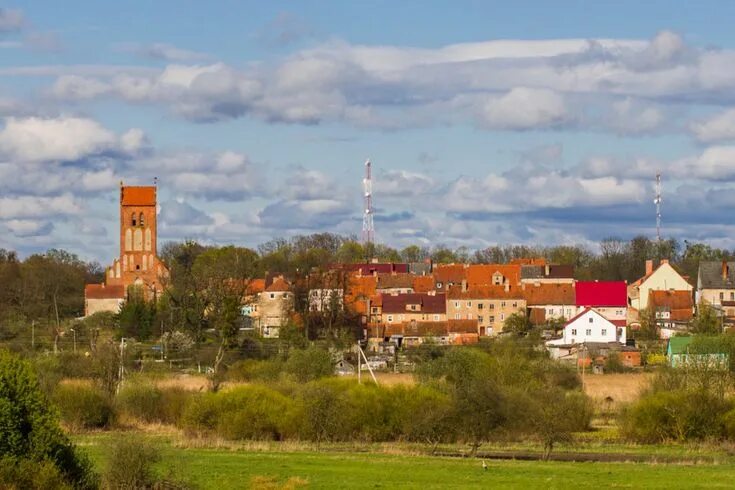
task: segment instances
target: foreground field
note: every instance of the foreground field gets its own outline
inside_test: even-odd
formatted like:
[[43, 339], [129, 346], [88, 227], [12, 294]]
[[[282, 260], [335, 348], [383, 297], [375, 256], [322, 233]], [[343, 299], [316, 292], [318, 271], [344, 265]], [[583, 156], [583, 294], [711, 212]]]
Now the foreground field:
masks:
[[[274, 480], [291, 488], [491, 488], [591, 488], [595, 487], [656, 488], [732, 488], [732, 482], [735, 477], [735, 466], [730, 464], [695, 464], [587, 463], [508, 461], [487, 461], [488, 470], [483, 470], [481, 460], [380, 453], [309, 451], [294, 452], [275, 450], [265, 451], [176, 447], [169, 443], [164, 450], [164, 463], [175, 466], [176, 472], [205, 489], [262, 488], [267, 480]], [[79, 441], [100, 468], [105, 464], [105, 448], [110, 436], [84, 436]]]

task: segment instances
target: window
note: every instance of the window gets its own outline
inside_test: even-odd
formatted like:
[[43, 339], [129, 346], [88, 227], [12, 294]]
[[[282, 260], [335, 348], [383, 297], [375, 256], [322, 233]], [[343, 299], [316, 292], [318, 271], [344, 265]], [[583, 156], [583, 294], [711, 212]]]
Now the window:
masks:
[[572, 329], [571, 331], [572, 335], [577, 335], [577, 331], [576, 329]]
[[502, 312], [500, 316], [500, 321], [504, 321], [505, 319], [504, 315]]
[[140, 226], [144, 226], [144, 214], [141, 212], [139, 215], [139, 224]]
[[275, 299], [275, 293], [270, 293], [270, 299]]
[[441, 282], [437, 282], [436, 284], [436, 288], [439, 289], [441, 289], [443, 285], [443, 283]]
[[501, 303], [501, 308], [505, 308], [506, 307], [506, 303], [507, 302], [503, 301]]
[[467, 301], [467, 303], [466, 304], [468, 308], [472, 307], [472, 303], [471, 301]]
[[484, 305], [481, 301], [477, 306], [478, 310], [482, 310], [484, 307]]
[[387, 317], [387, 321], [388, 323], [392, 323], [393, 321], [393, 317], [392, 315], [388, 315]]
[[602, 336], [606, 336], [607, 335], [607, 331], [606, 329], [602, 329], [601, 332]]
[[731, 292], [730, 295], [730, 299], [731, 301], [735, 300], [735, 292]]
[[435, 321], [439, 321], [439, 316], [440, 315], [436, 314], [433, 316], [433, 320]]
[[459, 301], [455, 301], [455, 308], [459, 308], [460, 307], [460, 303]]
[[491, 302], [488, 306], [490, 310], [494, 309], [494, 304], [492, 303]]
[[461, 315], [458, 313], [456, 313], [455, 316], [455, 320], [460, 320], [461, 318], [460, 319]]
[[468, 320], [472, 320], [473, 319], [473, 315], [472, 313], [468, 313], [467, 318]]
[[719, 294], [719, 298], [720, 300], [724, 300], [724, 292], [720, 292]]
[[416, 311], [417, 307], [416, 305], [410, 305], [411, 312], [412, 311]]
[[594, 318], [593, 317], [589, 317], [588, 321], [590, 322], [588, 323], [592, 323], [594, 322]]
[[484, 318], [482, 317], [484, 316], [478, 315], [478, 323], [483, 323]]
[[592, 330], [590, 329], [586, 329], [586, 334], [587, 336], [591, 336], [592, 334]]
[[132, 226], [137, 226], [137, 220], [136, 213], [133, 212], [131, 216], [131, 222]]
[[517, 302], [513, 302], [512, 305], [513, 308], [516, 308], [517, 306]]
[[493, 316], [489, 316], [488, 320], [490, 323], [494, 323], [495, 321], [495, 317]]

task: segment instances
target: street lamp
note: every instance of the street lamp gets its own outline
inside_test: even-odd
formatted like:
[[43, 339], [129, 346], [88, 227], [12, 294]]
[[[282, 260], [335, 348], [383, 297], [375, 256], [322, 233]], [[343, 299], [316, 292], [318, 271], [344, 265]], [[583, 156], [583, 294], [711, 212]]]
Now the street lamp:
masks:
[[70, 328], [70, 330], [73, 334], [73, 352], [75, 353], [77, 352], [76, 339], [76, 332], [74, 328]]

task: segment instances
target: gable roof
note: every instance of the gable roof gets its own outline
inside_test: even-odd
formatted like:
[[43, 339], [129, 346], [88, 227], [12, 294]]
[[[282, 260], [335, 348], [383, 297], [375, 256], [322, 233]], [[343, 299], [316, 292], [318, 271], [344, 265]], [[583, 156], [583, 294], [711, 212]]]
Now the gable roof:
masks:
[[576, 306], [585, 307], [627, 307], [627, 284], [623, 281], [578, 281], [575, 287], [576, 293], [575, 297]]
[[391, 274], [378, 274], [377, 287], [379, 289], [386, 289], [399, 288], [404, 289], [409, 288], [413, 289], [414, 279], [413, 275], [406, 273], [397, 274], [393, 273]]
[[123, 285], [88, 284], [85, 287], [85, 299], [125, 299], [125, 289]]
[[127, 206], [156, 206], [156, 186], [121, 186], [121, 204]]
[[414, 292], [418, 293], [431, 291], [435, 289], [434, 277], [430, 275], [425, 276], [413, 276], [413, 286]]
[[265, 290], [267, 292], [285, 292], [290, 291], [290, 286], [288, 282], [282, 277], [276, 277], [273, 281]]
[[[698, 282], [700, 287], [704, 289], [735, 289], [735, 262], [731, 261], [726, 262], [720, 261], [702, 261], [699, 265]], [[725, 267], [725, 273], [723, 276], [723, 264]]]
[[466, 266], [463, 264], [442, 264], [434, 267], [433, 274], [436, 282], [449, 283], [447, 282], [459, 283], [466, 278], [465, 271]]
[[658, 290], [653, 290], [649, 292], [649, 304], [651, 308], [657, 309], [661, 308], [670, 311], [671, 320], [676, 321], [688, 321], [692, 319], [693, 315], [693, 302], [692, 295], [689, 291], [671, 290], [664, 291]]
[[469, 286], [493, 285], [493, 276], [497, 273], [501, 274], [506, 281], [512, 286], [519, 285], [521, 276], [521, 264], [475, 264], [467, 267], [466, 274], [467, 282]]
[[576, 305], [575, 285], [568, 283], [543, 283], [539, 284], [526, 284], [522, 294], [525, 298], [528, 306], [547, 305]]
[[446, 314], [446, 299], [443, 293], [436, 294], [420, 293], [410, 293], [408, 294], [399, 294], [395, 295], [387, 294], [382, 294], [382, 310], [384, 314], [399, 313], [412, 313], [407, 309], [407, 305], [421, 305], [421, 310], [413, 313]]
[[624, 326], [624, 324], [620, 325], [606, 318], [599, 312], [595, 308], [587, 307], [578, 314], [572, 318], [565, 324], [565, 328], [570, 325], [574, 323], [582, 317], [588, 313], [592, 313], [596, 316], [602, 319], [606, 322], [612, 325], [617, 326]]

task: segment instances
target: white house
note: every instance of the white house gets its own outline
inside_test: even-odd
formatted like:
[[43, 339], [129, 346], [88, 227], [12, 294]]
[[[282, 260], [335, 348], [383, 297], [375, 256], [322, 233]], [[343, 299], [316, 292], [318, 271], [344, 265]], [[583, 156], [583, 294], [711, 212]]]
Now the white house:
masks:
[[569, 345], [585, 343], [605, 343], [618, 342], [622, 344], [626, 344], [626, 328], [622, 326], [618, 326], [606, 318], [599, 312], [592, 308], [587, 308], [575, 317], [568, 321], [564, 327], [562, 338], [549, 341], [546, 345], [551, 346]]

